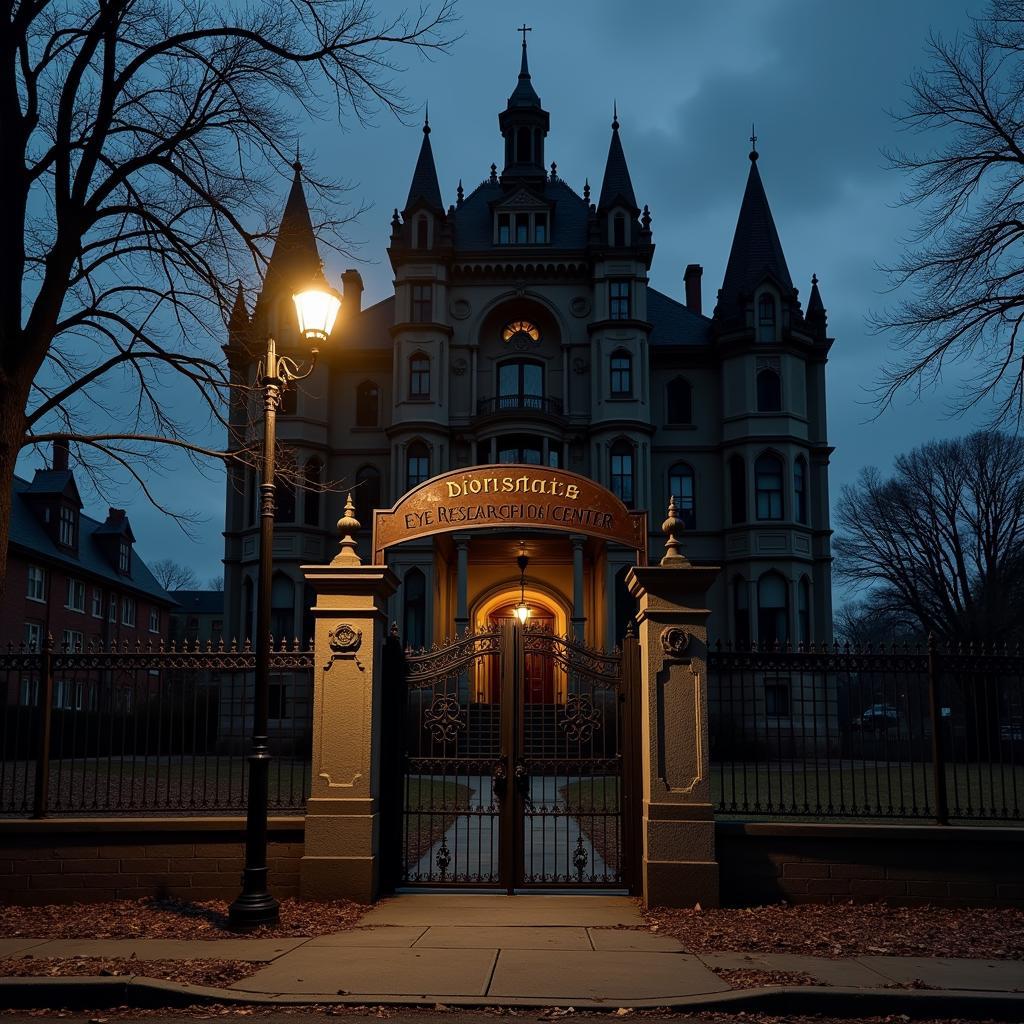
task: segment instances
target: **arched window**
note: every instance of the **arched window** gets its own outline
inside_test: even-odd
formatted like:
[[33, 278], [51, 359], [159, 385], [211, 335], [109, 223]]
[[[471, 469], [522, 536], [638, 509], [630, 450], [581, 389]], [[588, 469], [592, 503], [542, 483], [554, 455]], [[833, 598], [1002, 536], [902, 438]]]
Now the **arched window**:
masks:
[[613, 397], [624, 397], [632, 395], [632, 357], [626, 350], [618, 350], [611, 355], [609, 368], [610, 378], [610, 392]]
[[240, 631], [243, 639], [251, 639], [255, 633], [254, 624], [254, 586], [252, 578], [247, 576], [243, 583], [243, 619]]
[[632, 507], [634, 500], [634, 452], [633, 447], [627, 440], [618, 440], [612, 446], [610, 452], [610, 478], [611, 490], [628, 507]]
[[292, 580], [282, 573], [276, 573], [273, 578], [271, 588], [271, 633], [276, 645], [280, 640], [293, 638], [295, 629], [294, 600], [295, 588]]
[[630, 593], [626, 583], [626, 578], [630, 567], [624, 566], [617, 571], [614, 578], [614, 613], [615, 631], [614, 635], [615, 643], [620, 645], [626, 633], [628, 624], [635, 619], [638, 608], [638, 601]]
[[275, 522], [284, 523], [294, 523], [296, 516], [296, 491], [293, 477], [294, 468], [290, 467], [287, 475], [283, 474], [276, 476], [276, 484], [274, 514]]
[[787, 584], [782, 576], [774, 572], [763, 574], [758, 583], [758, 641], [760, 646], [786, 643], [788, 639], [788, 615]]
[[307, 461], [304, 472], [304, 521], [306, 525], [318, 526], [320, 522], [321, 487], [323, 480], [322, 464], [318, 458], [314, 457]]
[[413, 567], [406, 572], [403, 581], [403, 591], [404, 613], [403, 617], [404, 637], [406, 646], [416, 650], [425, 646], [426, 632], [426, 581], [424, 573], [418, 568]]
[[415, 441], [408, 446], [406, 452], [406, 488], [411, 489], [429, 478], [429, 452], [426, 444], [420, 441]]
[[798, 642], [806, 646], [810, 641], [810, 586], [807, 576], [801, 576], [798, 586]]
[[760, 370], [757, 374], [756, 382], [757, 400], [757, 411], [762, 412], [776, 412], [782, 409], [781, 380], [779, 374], [774, 369], [766, 368]]
[[379, 404], [380, 392], [377, 384], [372, 381], [365, 381], [357, 387], [356, 404], [356, 414], [355, 421], [357, 427], [376, 427], [379, 423]]
[[674, 424], [687, 424], [692, 423], [692, 388], [689, 382], [680, 376], [669, 382], [666, 389], [667, 422]]
[[750, 639], [749, 587], [747, 581], [737, 575], [733, 581], [734, 638], [737, 645], [749, 645]]
[[807, 475], [807, 466], [804, 457], [799, 455], [794, 464], [795, 518], [800, 524], [808, 524]]
[[420, 249], [428, 249], [428, 227], [427, 218], [421, 215], [417, 218], [416, 227], [416, 247]]
[[743, 458], [738, 455], [733, 455], [729, 461], [730, 501], [731, 521], [733, 525], [744, 523], [747, 519], [746, 476], [745, 464]]
[[614, 217], [613, 226], [613, 245], [616, 247], [624, 247], [626, 244], [626, 221], [624, 215], [618, 214]]
[[426, 355], [419, 353], [410, 357], [409, 364], [409, 399], [428, 399], [430, 395], [430, 360]]
[[690, 466], [684, 463], [677, 463], [670, 468], [669, 475], [669, 491], [671, 496], [675, 498], [678, 517], [682, 522], [685, 529], [692, 530], [696, 528], [694, 471]]
[[353, 496], [357, 519], [362, 529], [372, 529], [372, 516], [373, 510], [381, 506], [381, 479], [379, 471], [374, 466], [364, 466], [357, 471]]
[[531, 132], [529, 128], [524, 126], [519, 128], [517, 134], [517, 162], [522, 163], [532, 162]]
[[774, 297], [768, 293], [763, 293], [760, 297], [758, 303], [758, 328], [757, 339], [762, 342], [774, 342], [776, 338], [776, 305]]
[[498, 409], [543, 409], [544, 379], [543, 367], [540, 363], [529, 361], [515, 361], [501, 364], [498, 369]]
[[783, 488], [783, 464], [781, 458], [772, 454], [763, 454], [755, 464], [756, 516], [758, 520], [782, 520], [784, 515]]

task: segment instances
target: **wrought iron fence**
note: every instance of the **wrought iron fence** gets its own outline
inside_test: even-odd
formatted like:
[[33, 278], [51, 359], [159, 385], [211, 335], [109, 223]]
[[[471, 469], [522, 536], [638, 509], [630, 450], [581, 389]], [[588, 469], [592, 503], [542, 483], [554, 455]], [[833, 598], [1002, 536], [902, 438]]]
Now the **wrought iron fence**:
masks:
[[[255, 656], [247, 643], [244, 647], [192, 643], [180, 647], [112, 645], [72, 649], [50, 645], [39, 651], [9, 647], [0, 657], [0, 814], [41, 817], [48, 814], [205, 813], [245, 810], [247, 788], [247, 755], [251, 741]], [[313, 653], [296, 642], [279, 644], [271, 658], [270, 715], [270, 809], [278, 813], [303, 811], [310, 786]]]
[[709, 653], [709, 710], [713, 800], [720, 815], [842, 818], [1018, 821], [1024, 819], [1024, 657], [1021, 650], [894, 646], [858, 649], [840, 645], [774, 649], [734, 649], [718, 644]]

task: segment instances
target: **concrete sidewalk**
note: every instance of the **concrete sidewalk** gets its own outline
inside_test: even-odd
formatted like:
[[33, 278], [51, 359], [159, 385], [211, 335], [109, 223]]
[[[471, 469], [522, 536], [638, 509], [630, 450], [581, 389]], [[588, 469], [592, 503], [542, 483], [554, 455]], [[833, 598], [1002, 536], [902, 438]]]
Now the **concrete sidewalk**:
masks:
[[[0, 956], [57, 957], [94, 956], [156, 960], [200, 958], [246, 960], [267, 965], [224, 990], [139, 979], [96, 978], [110, 989], [134, 985], [151, 1006], [188, 997], [194, 1001], [225, 1002], [493, 1005], [553, 1005], [583, 1007], [655, 1006], [836, 1012], [835, 1005], [848, 1007], [844, 1015], [861, 1015], [873, 1008], [898, 1013], [927, 1004], [946, 1017], [954, 999], [963, 1013], [1024, 1020], [1024, 964], [1019, 961], [877, 956], [831, 959], [764, 952], [688, 955], [676, 940], [646, 931], [636, 905], [627, 898], [571, 896], [414, 895], [388, 900], [369, 911], [358, 929], [311, 939], [232, 939], [201, 941], [0, 939]], [[37, 998], [62, 999], [87, 984], [83, 978], [0, 980], [0, 1004], [23, 1006], [34, 986]], [[800, 972], [814, 979], [815, 985], [735, 989], [715, 973], [715, 969]]]

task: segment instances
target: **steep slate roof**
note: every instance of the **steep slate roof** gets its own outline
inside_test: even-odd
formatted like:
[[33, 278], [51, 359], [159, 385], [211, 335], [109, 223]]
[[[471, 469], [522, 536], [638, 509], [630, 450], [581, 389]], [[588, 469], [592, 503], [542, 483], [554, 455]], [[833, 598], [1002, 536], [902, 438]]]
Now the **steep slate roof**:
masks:
[[738, 312], [740, 294], [750, 295], [769, 273], [781, 288], [791, 290], [793, 285], [762, 181], [757, 168], [757, 152], [750, 153], [751, 165], [715, 316], [723, 316]]
[[69, 470], [49, 469], [37, 471], [31, 483], [26, 482], [25, 491], [32, 495], [65, 495], [74, 499], [81, 508], [81, 501], [73, 473]]
[[79, 515], [79, 548], [77, 556], [58, 547], [51, 539], [24, 500], [23, 495], [31, 491], [31, 483], [17, 476], [13, 479], [10, 525], [10, 543], [51, 563], [55, 562], [74, 570], [104, 579], [122, 589], [133, 589], [160, 603], [174, 605], [174, 600], [159, 584], [137, 553], [133, 553], [130, 564], [132, 570], [127, 575], [118, 573], [93, 538], [103, 523], [84, 515]]
[[437, 209], [444, 210], [436, 169], [429, 137], [431, 129], [426, 119], [423, 128], [423, 138], [405, 207], [407, 211], [416, 200], [422, 200]]
[[617, 199], [621, 199], [632, 211], [639, 211], [619, 134], [619, 123], [616, 115], [612, 123], [612, 133], [598, 205], [598, 210], [605, 210], [614, 204]]
[[647, 319], [652, 325], [650, 336], [650, 343], [656, 346], [679, 345], [702, 345], [710, 342], [712, 335], [712, 320], [691, 310], [683, 304], [648, 286], [647, 293]]
[[298, 283], [303, 283], [320, 272], [321, 263], [311, 219], [302, 184], [301, 175], [302, 165], [298, 161], [293, 165], [295, 173], [265, 277], [260, 299], [282, 287], [292, 288]]
[[373, 305], [362, 309], [356, 317], [345, 326], [345, 342], [355, 348], [377, 350], [392, 351], [394, 345], [389, 329], [394, 326], [394, 315], [395, 297], [391, 296]]
[[176, 590], [168, 592], [180, 607], [176, 614], [186, 615], [190, 614], [211, 615], [224, 614], [225, 596], [222, 591], [200, 590]]
[[[483, 181], [455, 210], [455, 251], [479, 251], [493, 248], [502, 252], [518, 251], [515, 245], [496, 246], [493, 241], [493, 205], [507, 195], [498, 182]], [[544, 182], [541, 197], [552, 206], [550, 244], [539, 247], [526, 246], [518, 247], [519, 252], [537, 248], [539, 256], [548, 250], [587, 248], [588, 208], [583, 199], [561, 180]]]

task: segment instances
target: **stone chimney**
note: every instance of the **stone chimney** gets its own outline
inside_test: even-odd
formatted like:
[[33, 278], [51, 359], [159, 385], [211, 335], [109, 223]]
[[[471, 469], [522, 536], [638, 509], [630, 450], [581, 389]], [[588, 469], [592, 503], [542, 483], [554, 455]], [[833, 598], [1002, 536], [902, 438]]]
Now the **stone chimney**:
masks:
[[701, 282], [703, 267], [697, 264], [689, 264], [684, 271], [685, 303], [688, 309], [698, 314], [702, 313]]
[[69, 470], [69, 442], [65, 437], [54, 440], [52, 448], [52, 468], [55, 470]]
[[343, 308], [347, 316], [358, 314], [361, 309], [361, 297], [364, 285], [360, 274], [357, 269], [349, 268], [342, 274], [343, 294]]
[[117, 526], [125, 520], [126, 510], [110, 507], [108, 509], [108, 516], [104, 525]]

